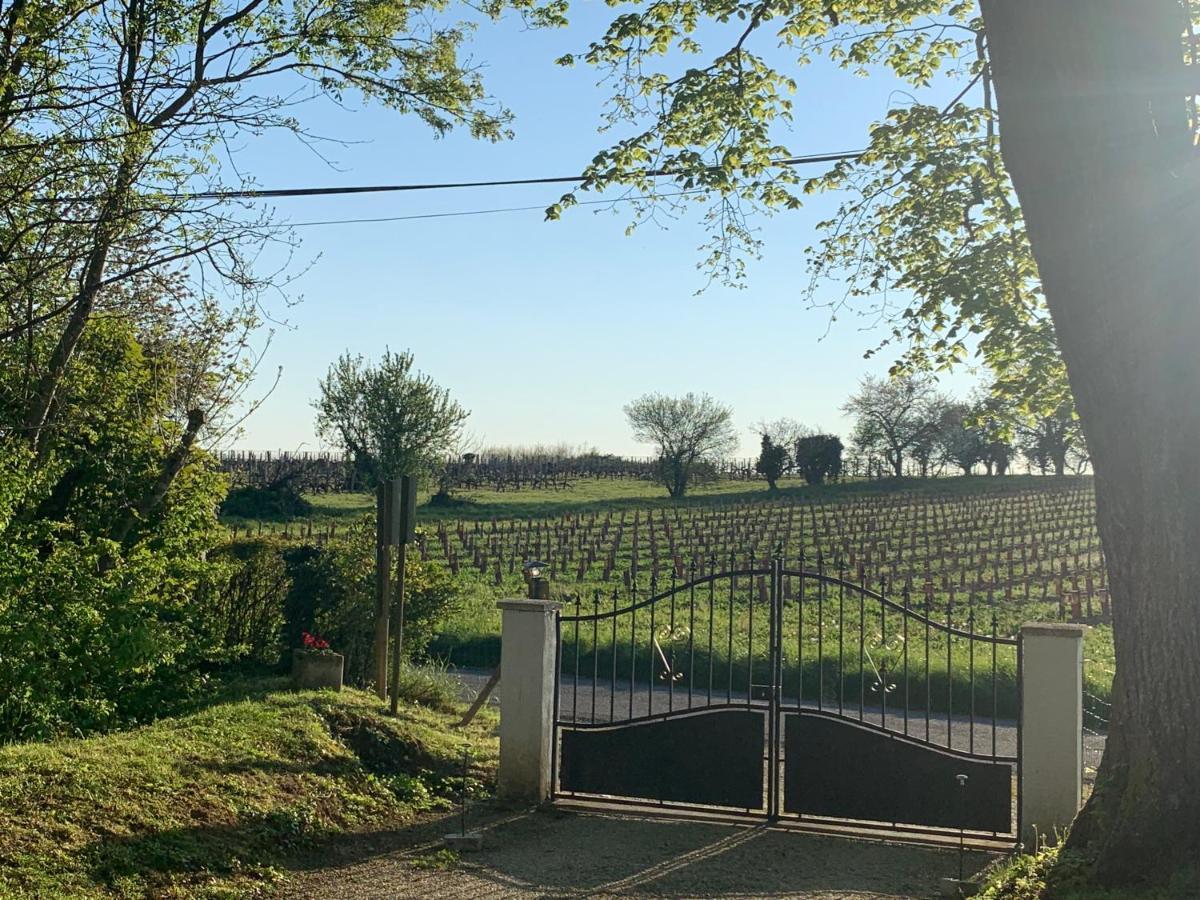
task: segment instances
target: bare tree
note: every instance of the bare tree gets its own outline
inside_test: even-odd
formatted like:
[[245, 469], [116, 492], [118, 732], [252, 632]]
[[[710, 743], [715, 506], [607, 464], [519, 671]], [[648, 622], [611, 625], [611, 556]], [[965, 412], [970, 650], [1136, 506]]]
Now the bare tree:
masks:
[[732, 410], [707, 394], [696, 395], [690, 392], [681, 397], [670, 397], [656, 393], [647, 394], [626, 405], [624, 410], [637, 441], [654, 445], [657, 449], [660, 479], [673, 499], [683, 497], [699, 464], [716, 461], [734, 451], [738, 443], [732, 424]]
[[937, 432], [940, 416], [936, 408], [944, 405], [944, 401], [936, 391], [932, 380], [911, 376], [901, 376], [885, 380], [868, 376], [860, 382], [858, 391], [842, 406], [844, 412], [855, 417], [853, 441], [862, 453], [878, 452], [885, 457], [893, 475], [902, 476], [905, 457], [915, 454], [922, 466], [922, 475], [926, 474], [933, 450], [933, 440]]
[[782, 417], [774, 420], [761, 420], [752, 426], [752, 430], [760, 439], [764, 436], [769, 437], [773, 444], [791, 449], [802, 438], [811, 436], [819, 433], [819, 429], [815, 429], [791, 418]]

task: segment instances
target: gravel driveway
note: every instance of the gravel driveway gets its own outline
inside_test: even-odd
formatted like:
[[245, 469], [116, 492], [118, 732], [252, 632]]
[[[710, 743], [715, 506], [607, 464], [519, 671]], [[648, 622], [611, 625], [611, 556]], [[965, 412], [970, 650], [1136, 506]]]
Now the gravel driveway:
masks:
[[[811, 835], [768, 828], [550, 811], [503, 816], [487, 812], [470, 827], [484, 829], [484, 850], [456, 858], [438, 851], [437, 834], [454, 829], [452, 819], [427, 822], [406, 836], [349, 838], [316, 863], [321, 867], [300, 874], [286, 897], [319, 900], [366, 900], [370, 898], [451, 898], [469, 900], [500, 898], [642, 897], [807, 898], [814, 900], [885, 898], [925, 898], [937, 895], [941, 878], [958, 875], [958, 851]], [[981, 851], [966, 851], [965, 871], [973, 874], [992, 858]]]

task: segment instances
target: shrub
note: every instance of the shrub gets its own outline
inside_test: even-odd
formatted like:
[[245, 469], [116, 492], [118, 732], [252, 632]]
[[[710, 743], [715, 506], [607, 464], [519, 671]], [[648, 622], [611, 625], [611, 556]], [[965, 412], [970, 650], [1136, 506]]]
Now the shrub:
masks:
[[284, 603], [291, 586], [291, 579], [283, 557], [283, 547], [271, 539], [236, 542], [214, 555], [214, 561], [222, 564], [223, 579], [219, 588], [210, 592], [211, 600], [205, 611], [213, 634], [225, 651], [229, 660], [242, 659], [273, 665], [278, 661], [283, 648]]
[[788, 469], [790, 462], [788, 451], [784, 446], [773, 443], [769, 435], [763, 433], [761, 441], [761, 451], [754, 470], [765, 477], [768, 482], [770, 490], [775, 491], [778, 481]]
[[304, 498], [291, 480], [286, 480], [259, 487], [249, 486], [238, 487], [229, 492], [221, 505], [221, 516], [260, 520], [286, 520], [310, 515], [313, 508], [311, 503]]
[[[1, 530], [6, 551], [0, 556], [0, 743], [93, 731], [156, 717], [189, 697], [204, 684], [203, 670], [223, 654], [209, 627], [202, 602], [218, 570], [206, 557], [218, 534], [213, 512], [224, 482], [201, 462], [176, 479], [166, 512], [140, 538], [125, 546], [64, 522], [9, 520]], [[19, 480], [24, 472], [5, 468], [0, 480]]]
[[838, 436], [826, 434], [817, 434], [799, 438], [796, 442], [794, 450], [794, 465], [808, 484], [823, 484], [827, 478], [836, 479], [841, 475], [843, 446]]
[[[373, 520], [367, 516], [352, 526], [346, 542], [318, 547], [307, 546], [292, 548], [283, 553], [291, 584], [285, 603], [285, 647], [299, 646], [302, 631], [314, 631], [326, 637], [334, 650], [345, 655], [345, 678], [350, 684], [363, 685], [370, 683], [375, 607], [375, 532]], [[461, 599], [458, 583], [438, 564], [421, 560], [418, 552], [412, 547], [407, 559], [404, 646], [406, 659], [421, 660], [439, 625], [456, 610]]]

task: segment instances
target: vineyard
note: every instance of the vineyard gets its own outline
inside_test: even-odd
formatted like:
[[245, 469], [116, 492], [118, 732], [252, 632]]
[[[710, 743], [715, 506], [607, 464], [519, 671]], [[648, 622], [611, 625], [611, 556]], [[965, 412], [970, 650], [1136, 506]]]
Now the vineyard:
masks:
[[[523, 591], [522, 565], [531, 559], [542, 562], [560, 596], [595, 593], [639, 596], [706, 575], [757, 565], [775, 555], [805, 568], [827, 570], [893, 598], [906, 594], [913, 603], [931, 602], [933, 609], [965, 612], [976, 604], [999, 610], [1010, 628], [1029, 618], [1097, 622], [1108, 620], [1110, 605], [1103, 554], [1095, 527], [1094, 495], [1087, 481], [1031, 486], [1027, 479], [1010, 489], [1001, 481], [987, 481], [974, 492], [827, 493], [814, 499], [734, 499], [714, 495], [706, 504], [588, 509], [557, 514], [438, 519], [420, 524], [416, 549], [423, 559], [443, 563], [453, 574], [509, 595]], [[276, 536], [290, 542], [321, 544], [340, 539], [349, 527], [335, 519], [231, 524], [232, 537]]]
[[1047, 490], [1018, 490], [968, 496], [916, 496], [888, 494], [818, 502], [741, 502], [706, 507], [578, 513], [542, 519], [440, 522], [424, 531], [419, 546], [423, 558], [441, 560], [456, 574], [467, 572], [497, 588], [518, 589], [522, 562], [534, 558], [546, 564], [553, 582], [566, 593], [597, 590], [635, 595], [713, 573], [748, 567], [781, 552], [785, 559], [815, 569], [836, 570], [855, 583], [876, 587], [888, 597], [904, 594], [944, 611], [984, 604], [1004, 611], [1013, 626], [1021, 617], [1102, 620], [1108, 617], [1109, 604], [1104, 562], [1094, 524], [1094, 499], [1090, 488], [1074, 486]]
[[[421, 509], [415, 554], [445, 566], [463, 585], [464, 601], [432, 646], [434, 655], [454, 665], [493, 666], [499, 655], [498, 597], [524, 595], [523, 564], [532, 559], [544, 563], [555, 596], [573, 612], [612, 608], [657, 595], [673, 594], [681, 585], [721, 573], [764, 568], [779, 553], [791, 568], [821, 573], [867, 588], [932, 620], [963, 631], [1011, 637], [1028, 620], [1061, 620], [1105, 624], [1111, 610], [1103, 556], [1095, 526], [1094, 495], [1089, 481], [1016, 478], [922, 482], [910, 490], [884, 492], [867, 483], [831, 486], [818, 491], [797, 487], [774, 499], [766, 490], [694, 497], [687, 504], [669, 504], [644, 491], [639, 502], [620, 493], [621, 501], [594, 501], [560, 511], [553, 492], [478, 494], [487, 501], [464, 506], [458, 518], [435, 518], [432, 510]], [[718, 603], [712, 617], [704, 603], [683, 638], [672, 625], [658, 640], [662, 648], [713, 626], [748, 634], [768, 588], [763, 578], [733, 578], [734, 593]], [[232, 533], [319, 544], [341, 540], [350, 527], [343, 517], [284, 523], [240, 523]], [[1104, 728], [1112, 666], [1109, 628], [1096, 629], [1089, 637], [1089, 726]], [[898, 663], [895, 624], [866, 623], [860, 636], [877, 665]], [[823, 666], [822, 622], [833, 630], [833, 607], [806, 619], [796, 639], [816, 644], [805, 665]], [[801, 580], [783, 582], [784, 602], [794, 609], [813, 601]], [[941, 665], [942, 678], [965, 682], [972, 663], [953, 647], [953, 665]], [[837, 630], [854, 621], [858, 610], [838, 610]], [[1008, 686], [1000, 704], [1011, 713], [1015, 700]], [[361, 495], [357, 512], [369, 516], [370, 498]], [[929, 658], [913, 646], [913, 666]], [[529, 506], [528, 497], [544, 497], [542, 508]], [[719, 647], [716, 666], [731, 665]], [[950, 649], [935, 640], [934, 655]], [[647, 631], [636, 643], [647, 643], [655, 634]]]

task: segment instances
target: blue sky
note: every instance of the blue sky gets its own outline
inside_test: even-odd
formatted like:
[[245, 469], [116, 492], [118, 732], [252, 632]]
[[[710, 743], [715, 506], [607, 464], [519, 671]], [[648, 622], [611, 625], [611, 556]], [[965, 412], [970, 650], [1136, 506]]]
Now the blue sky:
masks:
[[[744, 291], [712, 286], [702, 294], [700, 211], [664, 230], [648, 225], [627, 238], [628, 210], [577, 209], [550, 224], [539, 211], [302, 228], [289, 293], [302, 301], [290, 307], [268, 298], [277, 326], [253, 396], [262, 394], [282, 366], [279, 385], [247, 422], [235, 446], [257, 449], [318, 449], [311, 404], [320, 375], [346, 349], [372, 358], [388, 347], [413, 351], [418, 367], [444, 385], [472, 412], [468, 430], [485, 444], [569, 443], [623, 453], [647, 453], [630, 437], [621, 406], [642, 392], [706, 391], [732, 406], [746, 455], [758, 442], [749, 428], [755, 421], [786, 416], [836, 431], [847, 429], [839, 407], [862, 374], [885, 372], [888, 360], [861, 358], [881, 335], [850, 314], [830, 325], [828, 311], [807, 308], [803, 250], [818, 238], [815, 226], [837, 200], [823, 196], [801, 210], [761, 220], [764, 258], [751, 266]], [[505, 179], [573, 174], [612, 138], [596, 133], [605, 94], [591, 68], [561, 69], [552, 60], [598, 36], [612, 11], [600, 4], [583, 3], [566, 31], [528, 31], [517, 21], [482, 26], [471, 47], [492, 92], [516, 113], [516, 139], [498, 144], [479, 143], [460, 133], [438, 140], [419, 123], [376, 108], [342, 109], [320, 99], [299, 111], [308, 130], [346, 142], [323, 144], [318, 155], [288, 136], [270, 135], [249, 140], [237, 151], [236, 165], [264, 187]], [[853, 150], [863, 145], [868, 125], [883, 118], [890, 103], [904, 102], [901, 85], [884, 75], [861, 79], [819, 61], [799, 74], [795, 124], [779, 137], [795, 153]], [[274, 201], [280, 216], [293, 222], [410, 215], [550, 204], [563, 192], [554, 186], [518, 187]], [[965, 371], [944, 383], [962, 393], [974, 380]], [[821, 287], [824, 300], [841, 296], [839, 284]]]

